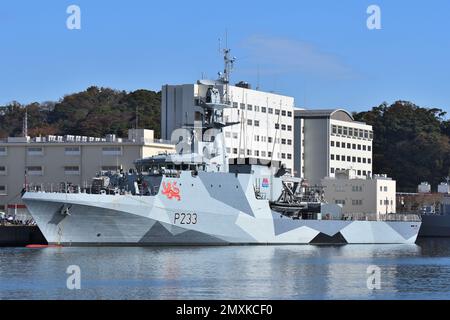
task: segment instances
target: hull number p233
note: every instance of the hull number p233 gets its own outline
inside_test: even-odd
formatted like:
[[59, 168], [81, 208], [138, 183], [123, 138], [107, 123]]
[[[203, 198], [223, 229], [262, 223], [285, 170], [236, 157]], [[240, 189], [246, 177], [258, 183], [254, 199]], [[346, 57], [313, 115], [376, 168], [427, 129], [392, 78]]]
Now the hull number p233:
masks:
[[198, 221], [196, 213], [175, 213], [174, 218], [174, 224], [187, 225], [192, 225], [197, 224]]

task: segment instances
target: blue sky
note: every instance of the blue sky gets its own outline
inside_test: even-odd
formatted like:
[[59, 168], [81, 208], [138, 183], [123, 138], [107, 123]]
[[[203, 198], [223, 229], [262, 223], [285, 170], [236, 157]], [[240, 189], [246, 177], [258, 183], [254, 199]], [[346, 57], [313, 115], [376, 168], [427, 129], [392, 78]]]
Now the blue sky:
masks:
[[[191, 83], [205, 74], [211, 78], [222, 69], [218, 38], [223, 38], [227, 29], [229, 46], [238, 59], [233, 76], [234, 81], [245, 80], [256, 86], [259, 73], [260, 89], [295, 96], [297, 106], [312, 108], [342, 107], [352, 111], [366, 110], [385, 101], [408, 100], [425, 107], [438, 107], [450, 112], [450, 2], [445, 0], [427, 1], [355, 1], [283, 1], [133, 1], [42, 0], [38, 1], [7, 0], [0, 3], [0, 105], [15, 100], [24, 103], [35, 101], [57, 100], [65, 94], [83, 90], [92, 85], [105, 86], [122, 90], [150, 89], [159, 91], [163, 84]], [[367, 7], [376, 3], [381, 9], [382, 30], [369, 30], [366, 25]], [[81, 8], [81, 30], [66, 29], [67, 7], [73, 3]]]

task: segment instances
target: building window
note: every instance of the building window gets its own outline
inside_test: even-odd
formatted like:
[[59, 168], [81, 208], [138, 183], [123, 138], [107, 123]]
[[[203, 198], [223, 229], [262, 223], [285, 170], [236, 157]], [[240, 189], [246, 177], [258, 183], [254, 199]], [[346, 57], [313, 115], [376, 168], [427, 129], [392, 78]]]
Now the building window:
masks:
[[268, 137], [268, 142], [271, 143], [272, 143], [273, 139], [272, 137]]
[[362, 158], [364, 164], [365, 162], [366, 164], [366, 158]]
[[267, 109], [266, 107], [261, 107], [261, 111], [262, 113], [266, 113]]
[[335, 200], [335, 204], [340, 205], [345, 205], [345, 200]]
[[361, 163], [361, 157], [356, 158], [358, 159], [357, 162], [360, 163]]
[[79, 166], [65, 166], [64, 169], [66, 175], [79, 175], [80, 173], [80, 171]]
[[342, 127], [340, 126], [338, 126], [338, 131], [337, 131], [339, 135], [342, 135]]
[[351, 136], [349, 137], [353, 136], [353, 128], [348, 128], [348, 136]]
[[238, 133], [234, 132], [233, 133], [233, 139], [238, 139]]
[[367, 147], [368, 151], [371, 151], [371, 146], [369, 146]]
[[335, 155], [333, 154], [331, 154], [331, 160], [334, 160], [335, 159]]
[[335, 146], [335, 142], [333, 141], [331, 141], [331, 147], [334, 147]]
[[336, 134], [337, 132], [337, 128], [334, 124], [332, 127], [332, 134]]
[[356, 150], [356, 144], [352, 144], [352, 149], [355, 150]]
[[352, 157], [352, 162], [356, 162], [356, 157]]
[[273, 108], [269, 108], [268, 111], [269, 114], [273, 114]]
[[343, 135], [347, 136], [347, 132], [348, 128], [347, 127], [343, 127]]
[[252, 154], [251, 150], [247, 150], [247, 155], [249, 156], [253, 155]]
[[114, 155], [122, 155], [122, 149], [119, 145], [119, 147], [115, 146], [110, 146], [108, 147], [103, 147], [102, 150], [103, 155], [111, 156]]
[[257, 120], [255, 120], [254, 123], [255, 126], [258, 127], [259, 127], [260, 122]]
[[290, 125], [288, 125], [287, 128], [288, 131], [292, 131], [292, 126]]
[[363, 200], [352, 200], [352, 205], [357, 206], [361, 206], [363, 204]]
[[356, 145], [358, 146], [358, 150], [361, 150], [361, 145], [360, 144]]
[[292, 159], [292, 154], [288, 153], [287, 155], [287, 159], [290, 160]]
[[340, 142], [336, 142], [336, 147], [340, 148]]
[[65, 155], [80, 155], [80, 147], [78, 146], [74, 147], [65, 147]]
[[358, 170], [357, 173], [358, 176], [361, 176], [361, 170]]
[[237, 148], [233, 148], [233, 154], [237, 154], [238, 153], [238, 149]]
[[281, 144], [285, 145], [286, 143], [286, 139], [281, 139]]
[[339, 161], [340, 161], [340, 155], [336, 155], [336, 160]]
[[111, 171], [113, 172], [118, 171], [122, 168], [119, 166], [102, 166], [101, 169], [103, 171]]
[[254, 138], [255, 141], [258, 142], [260, 141], [260, 136], [259, 135], [255, 135]]
[[387, 192], [388, 191], [388, 187], [386, 186], [384, 186], [384, 191]]
[[349, 143], [347, 143], [347, 148], [350, 149], [351, 149], [351, 144]]
[[288, 145], [292, 145], [292, 140], [290, 139], [288, 139], [287, 142]]
[[281, 125], [281, 129], [285, 131], [286, 130], [286, 126], [287, 125], [283, 124]]
[[335, 173], [335, 169], [333, 168], [331, 168], [331, 173], [334, 174]]
[[6, 166], [1, 165], [0, 168], [0, 175], [5, 175], [7, 174], [7, 170]]
[[285, 110], [282, 110], [281, 114], [282, 116], [286, 116], [286, 114], [287, 114]]
[[370, 165], [372, 161], [371, 158], [368, 158], [367, 160]]
[[0, 147], [0, 156], [6, 156], [7, 154], [7, 147]]
[[233, 108], [238, 108], [238, 103], [237, 102], [233, 102]]
[[244, 155], [245, 153], [245, 149], [240, 149], [240, 154]]
[[268, 153], [268, 157], [272, 157], [272, 152], [269, 151]]
[[255, 152], [255, 156], [259, 157], [259, 151], [257, 150], [255, 150], [254, 154]]
[[254, 109], [255, 112], [259, 112], [260, 111], [260, 107], [259, 106], [255, 106]]
[[33, 156], [38, 156], [43, 155], [43, 148], [41, 147], [29, 147], [27, 151], [28, 155]]
[[26, 171], [27, 175], [34, 176], [42, 176], [43, 174], [43, 170], [42, 166], [28, 166], [27, 168], [26, 166]]
[[275, 110], [275, 115], [280, 115], [280, 110], [278, 109]]
[[6, 185], [0, 185], [0, 195], [7, 195], [7, 189]]
[[347, 156], [347, 162], [351, 162], [351, 157], [349, 156]]
[[373, 133], [371, 130], [369, 133], [369, 139], [372, 140], [373, 140]]
[[246, 104], [242, 103], [241, 102], [240, 107], [241, 110], [245, 110], [245, 105]]
[[231, 148], [227, 147], [226, 150], [226, 151], [228, 154], [231, 153]]
[[275, 129], [279, 129], [280, 127], [281, 126], [277, 123], [275, 123]]
[[287, 114], [288, 117], [292, 117], [292, 112], [290, 111], [288, 111]]
[[281, 156], [282, 159], [286, 159], [286, 154], [284, 153], [282, 153]]
[[248, 119], [247, 121], [247, 125], [250, 125], [251, 126], [253, 122], [251, 119]]
[[253, 109], [252, 105], [247, 105], [247, 109], [248, 111], [252, 111]]
[[266, 152], [265, 151], [261, 151], [261, 155], [262, 157], [266, 157]]
[[229, 132], [225, 132], [225, 136], [226, 138], [230, 138], [231, 137], [231, 133]]

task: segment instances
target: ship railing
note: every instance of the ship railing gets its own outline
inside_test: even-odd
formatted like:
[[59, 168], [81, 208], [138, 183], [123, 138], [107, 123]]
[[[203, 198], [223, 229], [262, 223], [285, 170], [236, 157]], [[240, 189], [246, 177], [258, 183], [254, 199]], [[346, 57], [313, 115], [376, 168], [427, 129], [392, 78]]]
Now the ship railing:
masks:
[[417, 222], [421, 221], [420, 215], [414, 214], [395, 213], [383, 214], [378, 214], [378, 215], [374, 213], [370, 214], [364, 213], [347, 213], [342, 215], [342, 220], [361, 221], [402, 221]]
[[98, 189], [94, 186], [90, 185], [86, 185], [84, 186], [60, 183], [45, 183], [40, 184], [34, 183], [29, 183], [23, 190], [27, 192], [38, 193], [38, 192], [45, 193], [92, 193], [93, 190]]

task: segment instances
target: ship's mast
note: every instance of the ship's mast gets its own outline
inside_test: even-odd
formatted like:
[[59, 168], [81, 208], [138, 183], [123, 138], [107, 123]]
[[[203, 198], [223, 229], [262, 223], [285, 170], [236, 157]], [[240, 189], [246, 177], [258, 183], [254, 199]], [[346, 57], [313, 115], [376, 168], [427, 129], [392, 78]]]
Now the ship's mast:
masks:
[[225, 48], [221, 51], [223, 51], [224, 61], [224, 70], [222, 74], [220, 74], [220, 80], [225, 84], [224, 89], [224, 103], [226, 104], [230, 104], [229, 89], [230, 78], [234, 65], [235, 60], [236, 62], [236, 57], [231, 57], [230, 55], [231, 49], [227, 48]]

